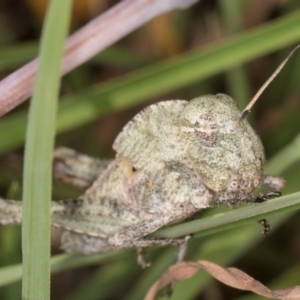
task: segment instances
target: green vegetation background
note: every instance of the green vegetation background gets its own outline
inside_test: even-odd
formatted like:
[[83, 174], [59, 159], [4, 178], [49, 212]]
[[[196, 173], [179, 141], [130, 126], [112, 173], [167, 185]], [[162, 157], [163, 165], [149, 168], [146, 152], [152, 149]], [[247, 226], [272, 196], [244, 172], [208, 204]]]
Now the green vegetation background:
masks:
[[[128, 120], [144, 107], [158, 101], [170, 99], [189, 99], [208, 93], [225, 93], [231, 95], [242, 109], [283, 59], [300, 40], [300, 5], [297, 0], [285, 1], [212, 1], [204, 0], [185, 11], [177, 11], [158, 17], [66, 76], [62, 79], [55, 146], [67, 146], [96, 157], [113, 157], [111, 146], [115, 137]], [[192, 260], [205, 259], [225, 265], [238, 267], [268, 286], [279, 288], [300, 284], [300, 232], [299, 211], [289, 211], [267, 218], [273, 228], [271, 236], [264, 238], [260, 236], [260, 227], [255, 221], [240, 223], [225, 231], [203, 235], [199, 232], [190, 244], [187, 259]], [[60, 253], [56, 232], [52, 236], [52, 268], [51, 299], [142, 299], [149, 287], [174, 260], [176, 249], [172, 247], [149, 249], [147, 258], [153, 262], [151, 269], [142, 270], [137, 266], [134, 251], [84, 257], [72, 257]], [[268, 161], [267, 173], [285, 176], [287, 183], [284, 193], [289, 204], [293, 200], [291, 194], [300, 191], [300, 148], [299, 123], [300, 99], [300, 52], [296, 54], [263, 95], [250, 116], [252, 124], [263, 140]], [[40, 38], [42, 16], [34, 11], [34, 1], [16, 1], [16, 7], [5, 6], [0, 15], [0, 77], [4, 77], [37, 55]], [[20, 199], [22, 194], [23, 151], [29, 103], [25, 103], [11, 113], [0, 120], [0, 197]], [[21, 294], [21, 235], [19, 226], [0, 227], [0, 298], [6, 300], [19, 299]], [[203, 272], [188, 280], [177, 284], [172, 299], [187, 299], [220, 300], [224, 299], [253, 300], [262, 298], [225, 287]], [[53, 199], [76, 198], [81, 192], [54, 181], [53, 190]], [[72, 31], [88, 20], [88, 16], [78, 16], [78, 12], [73, 16]], [[201, 218], [228, 211], [226, 206], [205, 211]], [[110, 6], [116, 1], [106, 1]], [[57, 28], [63, 25], [57, 20]]]

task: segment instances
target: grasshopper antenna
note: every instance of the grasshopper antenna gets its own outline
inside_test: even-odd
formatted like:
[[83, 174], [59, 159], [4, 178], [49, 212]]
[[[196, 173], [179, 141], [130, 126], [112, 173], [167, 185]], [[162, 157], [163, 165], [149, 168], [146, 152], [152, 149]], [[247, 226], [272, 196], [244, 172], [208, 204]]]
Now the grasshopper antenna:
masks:
[[242, 112], [241, 116], [239, 118], [235, 123], [233, 126], [234, 129], [238, 127], [239, 125], [248, 115], [249, 114], [252, 107], [258, 99], [263, 92], [278, 74], [282, 69], [288, 61], [300, 47], [300, 45], [297, 45], [290, 53], [286, 58], [278, 67], [274, 72], [264, 84], [258, 91], [252, 99], [247, 106]]

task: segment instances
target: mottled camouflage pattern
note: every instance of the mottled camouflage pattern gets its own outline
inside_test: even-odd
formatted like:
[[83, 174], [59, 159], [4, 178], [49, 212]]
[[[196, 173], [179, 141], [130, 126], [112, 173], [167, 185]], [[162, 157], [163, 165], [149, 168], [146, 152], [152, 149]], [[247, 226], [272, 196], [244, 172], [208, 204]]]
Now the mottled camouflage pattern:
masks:
[[[116, 160], [102, 162], [76, 153], [64, 148], [55, 152], [55, 168], [57, 177], [71, 184], [83, 187], [93, 183], [79, 199], [55, 202], [52, 206], [52, 221], [54, 226], [63, 228], [62, 247], [66, 252], [86, 253], [103, 252], [113, 249], [135, 247], [143, 247], [151, 245], [172, 243], [172, 239], [160, 242], [142, 238], [163, 226], [183, 220], [200, 210], [224, 202], [230, 205], [244, 201], [252, 202], [257, 198], [252, 193], [258, 186], [265, 183], [275, 190], [283, 189], [284, 182], [281, 178], [263, 175], [265, 159], [262, 143], [247, 121], [242, 121], [240, 125], [232, 131], [233, 125], [241, 114], [234, 100], [225, 94], [200, 96], [190, 101], [174, 100], [162, 102], [149, 106], [134, 117], [123, 129], [116, 139], [113, 146], [116, 153]], [[0, 224], [21, 222], [21, 205], [14, 201], [0, 199]]]

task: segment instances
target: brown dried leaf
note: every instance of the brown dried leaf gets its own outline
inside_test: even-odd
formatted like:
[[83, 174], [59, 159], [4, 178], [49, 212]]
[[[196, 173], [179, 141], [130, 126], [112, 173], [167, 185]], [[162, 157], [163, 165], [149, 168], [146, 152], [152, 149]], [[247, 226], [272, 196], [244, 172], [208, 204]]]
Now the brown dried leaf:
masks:
[[300, 286], [295, 286], [290, 288], [277, 290], [271, 290], [242, 271], [235, 268], [225, 268], [211, 262], [203, 260], [195, 262], [180, 262], [170, 267], [161, 277], [158, 281], [153, 284], [144, 299], [145, 300], [153, 300], [157, 292], [161, 289], [174, 281], [188, 279], [202, 269], [206, 271], [219, 281], [229, 286], [242, 290], [247, 290], [262, 296], [273, 299], [292, 300], [300, 299]]

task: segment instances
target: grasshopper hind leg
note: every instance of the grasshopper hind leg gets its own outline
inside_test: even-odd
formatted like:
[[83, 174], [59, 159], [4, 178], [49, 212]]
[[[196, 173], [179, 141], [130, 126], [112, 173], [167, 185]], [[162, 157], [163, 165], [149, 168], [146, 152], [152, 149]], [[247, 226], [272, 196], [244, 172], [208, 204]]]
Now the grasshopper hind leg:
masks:
[[107, 239], [98, 237], [95, 237], [87, 235], [69, 231], [65, 230], [62, 235], [61, 240], [61, 249], [65, 251], [65, 252], [77, 254], [84, 254], [86, 255], [96, 253], [106, 252], [112, 249], [108, 243], [107, 244]]
[[104, 160], [99, 159], [90, 157], [86, 155], [81, 154], [72, 149], [62, 147], [55, 150], [53, 158], [53, 168], [54, 178], [61, 180], [66, 183], [78, 188], [87, 188], [96, 180], [112, 161], [108, 159]]

